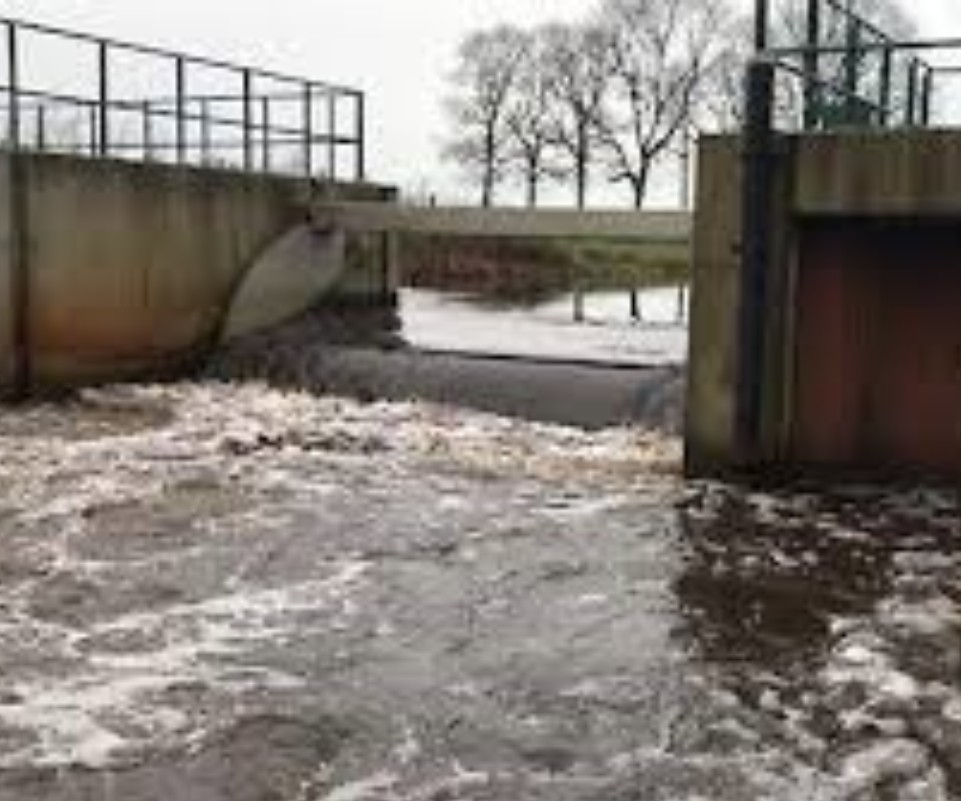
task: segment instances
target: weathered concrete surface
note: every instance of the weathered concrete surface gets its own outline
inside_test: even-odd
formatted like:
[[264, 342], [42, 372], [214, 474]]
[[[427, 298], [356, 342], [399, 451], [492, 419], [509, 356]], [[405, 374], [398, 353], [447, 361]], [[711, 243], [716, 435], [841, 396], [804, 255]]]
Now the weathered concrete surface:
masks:
[[205, 368], [205, 375], [217, 378], [267, 381], [274, 385], [345, 395], [361, 399], [421, 400], [448, 403], [523, 419], [595, 428], [635, 423], [672, 433], [680, 432], [684, 389], [681, 365], [639, 366], [445, 352], [405, 347], [402, 330], [389, 341], [384, 335], [385, 322], [377, 319], [366, 325], [357, 313], [331, 313], [321, 308], [274, 329], [238, 339], [219, 349]]
[[220, 330], [220, 340], [224, 342], [270, 328], [304, 312], [311, 307], [340, 279], [345, 268], [344, 237], [341, 232], [321, 233], [304, 224], [290, 229], [267, 247], [247, 270], [240, 285], [233, 293], [227, 313]]
[[[764, 363], [762, 367], [761, 438], [756, 453], [746, 456], [758, 464], [791, 465], [797, 310], [795, 291], [806, 222], [849, 216], [864, 219], [920, 220], [918, 251], [924, 253], [926, 221], [959, 219], [959, 132], [914, 130], [895, 132], [812, 134], [780, 139], [771, 235], [773, 259], [769, 267]], [[740, 185], [741, 163], [740, 143], [735, 137], [703, 137], [700, 143], [698, 185], [693, 237], [692, 286], [686, 412], [686, 468], [692, 473], [725, 472], [747, 457], [738, 453], [734, 436], [734, 408], [739, 355], [736, 337], [739, 309], [741, 213]], [[923, 265], [914, 262], [903, 265], [925, 282]]]
[[360, 404], [249, 385], [185, 385], [90, 392], [73, 403], [0, 412], [0, 801], [651, 801], [865, 801], [888, 798], [952, 801], [959, 793], [958, 493], [953, 491], [790, 488], [770, 493], [712, 483], [681, 484], [677, 443], [641, 430], [576, 431], [421, 404]]
[[576, 237], [631, 239], [643, 242], [687, 243], [691, 233], [691, 216], [689, 212], [604, 210], [453, 207], [395, 205], [346, 201], [334, 202], [319, 200], [312, 206], [312, 217], [321, 228], [334, 227], [349, 231], [391, 231], [479, 237], [551, 238]]
[[960, 134], [958, 130], [916, 130], [882, 134], [876, 132], [848, 133], [843, 136], [802, 136], [793, 143], [796, 161], [792, 205], [793, 212], [804, 215], [848, 215], [954, 217], [959, 216]]
[[[300, 180], [213, 169], [203, 169], [26, 153], [22, 158], [30, 248], [28, 262], [30, 288], [29, 339], [34, 384], [39, 387], [117, 379], [132, 374], [161, 371], [204, 352], [216, 339], [229, 304], [249, 268], [274, 241], [305, 220], [312, 187]], [[319, 286], [309, 270], [291, 272], [281, 269], [262, 273], [259, 290], [274, 296], [264, 302], [262, 322], [290, 315], [272, 301], [298, 300], [292, 314], [304, 308], [300, 295], [309, 295]], [[383, 302], [384, 258], [365, 259], [371, 250], [366, 238], [351, 266], [360, 271], [337, 296]], [[338, 186], [339, 194], [381, 200], [391, 194], [380, 186]], [[288, 290], [271, 294], [263, 278], [272, 277]], [[9, 267], [2, 267], [0, 279], [8, 275]], [[374, 288], [378, 298], [367, 296]], [[325, 249], [323, 236], [316, 241]]]
[[11, 163], [7, 153], [0, 151], [0, 397], [3, 397], [5, 388], [10, 386], [13, 377], [14, 361], [13, 343], [14, 339], [14, 272], [15, 244], [12, 237], [13, 226], [12, 211], [10, 200], [10, 173]]
[[691, 287], [689, 314], [689, 334], [685, 429], [686, 465], [695, 472], [710, 464], [724, 464], [731, 456], [733, 446], [734, 392], [737, 364], [736, 332], [739, 289], [739, 263], [736, 249], [740, 234], [739, 186], [741, 172], [737, 139], [703, 138], [699, 142], [695, 206], [697, 210], [692, 242]]

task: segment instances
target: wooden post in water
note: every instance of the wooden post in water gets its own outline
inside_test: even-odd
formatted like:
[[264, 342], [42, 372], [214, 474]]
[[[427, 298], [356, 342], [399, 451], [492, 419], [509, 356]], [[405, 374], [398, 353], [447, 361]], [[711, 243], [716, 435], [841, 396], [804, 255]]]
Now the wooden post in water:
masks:
[[684, 323], [685, 319], [686, 284], [680, 284], [678, 287], [676, 313], [676, 320], [679, 324]]
[[584, 319], [584, 295], [582, 287], [580, 283], [576, 281], [573, 286], [573, 318], [575, 322], [582, 322]]
[[640, 321], [641, 318], [640, 301], [637, 289], [633, 287], [629, 291], [629, 296], [630, 318], [633, 321]]

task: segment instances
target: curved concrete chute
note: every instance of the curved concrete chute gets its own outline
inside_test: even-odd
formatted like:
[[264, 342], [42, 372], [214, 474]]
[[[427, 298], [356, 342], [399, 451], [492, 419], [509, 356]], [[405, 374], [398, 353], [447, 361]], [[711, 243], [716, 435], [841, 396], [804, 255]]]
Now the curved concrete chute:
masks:
[[299, 315], [315, 304], [320, 298], [340, 277], [345, 269], [344, 234], [339, 231], [318, 231], [305, 224], [290, 229], [267, 246], [248, 269], [231, 297], [220, 333], [220, 342], [227, 342], [244, 335], [267, 329]]

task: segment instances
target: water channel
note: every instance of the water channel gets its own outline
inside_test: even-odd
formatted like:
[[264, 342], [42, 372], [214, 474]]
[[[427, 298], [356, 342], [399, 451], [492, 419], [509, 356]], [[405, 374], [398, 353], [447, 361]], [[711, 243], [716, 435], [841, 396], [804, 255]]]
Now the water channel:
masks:
[[[705, 801], [934, 801], [959, 797], [959, 501], [957, 488], [796, 485], [768, 489], [681, 478], [679, 439], [665, 430], [638, 424], [581, 429], [414, 400], [357, 400], [324, 390], [324, 361], [305, 359], [292, 366], [283, 387], [219, 372], [174, 384], [102, 387], [59, 402], [0, 409], [0, 801], [138, 800], [277, 801]], [[429, 331], [425, 311], [448, 316], [447, 331], [465, 335], [472, 315], [526, 315], [532, 328], [500, 344], [529, 346], [543, 329], [561, 342], [571, 327], [587, 333], [608, 306], [588, 298], [585, 323], [570, 322], [564, 297], [528, 310], [488, 310], [450, 296], [407, 295], [406, 331]], [[674, 322], [638, 323], [628, 319], [607, 326], [656, 350]], [[303, 343], [276, 353], [276, 362], [311, 349]]]

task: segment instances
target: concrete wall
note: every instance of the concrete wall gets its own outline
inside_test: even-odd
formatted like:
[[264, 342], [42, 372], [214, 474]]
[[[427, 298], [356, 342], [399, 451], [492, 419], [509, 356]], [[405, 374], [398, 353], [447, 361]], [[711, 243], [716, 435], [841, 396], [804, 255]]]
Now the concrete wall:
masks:
[[15, 245], [13, 238], [14, 222], [10, 197], [10, 179], [11, 159], [4, 153], [0, 151], [0, 398], [4, 393], [4, 388], [10, 386], [13, 380], [14, 300], [14, 268], [13, 261]]
[[[769, 265], [760, 439], [758, 450], [750, 454], [738, 453], [734, 424], [738, 364], [737, 327], [740, 302], [741, 170], [740, 141], [734, 137], [702, 137], [699, 149], [696, 209], [694, 222], [689, 364], [686, 417], [686, 469], [693, 474], [726, 472], [744, 463], [791, 465], [790, 434], [795, 413], [792, 407], [795, 371], [796, 285], [798, 265], [806, 226], [815, 221], [829, 219], [898, 219], [922, 223], [935, 219], [959, 221], [959, 135], [957, 131], [918, 131], [823, 134], [783, 137], [779, 143], [772, 217], [775, 222], [770, 232], [773, 256]], [[919, 271], [918, 281], [925, 281], [924, 271]], [[925, 246], [924, 237], [919, 240], [920, 252]]]
[[[292, 227], [304, 223], [308, 213], [311, 188], [302, 180], [225, 171], [36, 154], [20, 155], [22, 167], [29, 284], [29, 352], [32, 384], [37, 388], [104, 380], [173, 369], [203, 353], [215, 341], [234, 294], [261, 252]], [[383, 301], [383, 259], [366, 257], [352, 261], [357, 273], [329, 293], [339, 300]], [[0, 256], [0, 379], [9, 384], [11, 303], [8, 296], [13, 263], [9, 231], [5, 231]], [[338, 186], [338, 196], [381, 201], [391, 193], [377, 186]], [[9, 226], [12, 184], [0, 179], [0, 224]]]

